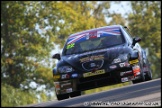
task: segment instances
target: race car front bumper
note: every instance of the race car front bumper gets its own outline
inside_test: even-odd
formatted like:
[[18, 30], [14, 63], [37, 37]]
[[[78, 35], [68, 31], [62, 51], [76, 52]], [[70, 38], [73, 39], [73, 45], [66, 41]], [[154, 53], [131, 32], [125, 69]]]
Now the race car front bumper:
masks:
[[[81, 91], [90, 89], [104, 86], [114, 84], [130, 81], [135, 80], [140, 78], [141, 71], [140, 68], [139, 63], [135, 63], [130, 65], [131, 64], [124, 63], [120, 63], [117, 65], [120, 65], [120, 68], [113, 69], [108, 71], [106, 71], [106, 69], [97, 70], [95, 73], [91, 72], [88, 72], [81, 75], [75, 75], [73, 74], [69, 75], [68, 74], [68, 79], [60, 80], [54, 82], [55, 88], [57, 94], [62, 94], [71, 93], [75, 91]], [[70, 78], [69, 76], [75, 76], [75, 78]], [[62, 77], [61, 75], [60, 77]]]

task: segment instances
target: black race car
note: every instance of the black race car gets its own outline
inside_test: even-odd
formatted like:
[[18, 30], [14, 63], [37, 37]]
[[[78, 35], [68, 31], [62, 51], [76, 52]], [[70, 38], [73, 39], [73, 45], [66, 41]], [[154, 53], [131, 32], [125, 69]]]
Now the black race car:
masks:
[[152, 78], [152, 73], [150, 68], [150, 64], [147, 58], [145, 50], [141, 48], [138, 42], [142, 40], [139, 37], [131, 38], [132, 36], [127, 32], [129, 31], [127, 28], [120, 25], [114, 25], [112, 26], [107, 26], [88, 30], [70, 35], [67, 40], [65, 44], [61, 55], [58, 53], [53, 55], [53, 59], [54, 58], [59, 60], [56, 66], [53, 70], [53, 75], [54, 83], [57, 99], [60, 100], [64, 99], [81, 95], [81, 91], [99, 87], [114, 84], [120, 83], [128, 81], [132, 81], [133, 83], [137, 83], [153, 79]]

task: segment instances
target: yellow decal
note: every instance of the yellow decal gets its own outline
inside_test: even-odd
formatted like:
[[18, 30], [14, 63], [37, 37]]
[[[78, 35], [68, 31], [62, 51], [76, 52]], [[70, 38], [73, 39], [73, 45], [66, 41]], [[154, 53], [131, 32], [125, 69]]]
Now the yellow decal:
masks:
[[60, 77], [60, 75], [54, 75], [53, 78], [55, 79], [59, 79]]
[[98, 55], [94, 56], [87, 57], [80, 59], [80, 62], [92, 61], [91, 60], [93, 61], [94, 60], [100, 60], [104, 59], [104, 56], [102, 55]]
[[97, 75], [102, 74], [106, 73], [105, 72], [105, 70], [96, 70], [98, 71], [85, 73], [84, 72], [83, 77], [88, 77]]
[[129, 61], [130, 64], [138, 63], [139, 61], [140, 60], [137, 59]]

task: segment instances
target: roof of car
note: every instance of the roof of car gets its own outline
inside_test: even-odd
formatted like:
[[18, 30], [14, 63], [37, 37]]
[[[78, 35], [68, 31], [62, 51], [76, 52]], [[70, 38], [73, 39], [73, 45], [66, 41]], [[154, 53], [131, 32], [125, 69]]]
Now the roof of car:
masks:
[[80, 34], [88, 32], [87, 33], [89, 32], [96, 31], [108, 28], [118, 28], [119, 26], [119, 28], [123, 26], [121, 25], [109, 25], [111, 26], [106, 26], [92, 29], [86, 30], [72, 34], [69, 36], [74, 36]]

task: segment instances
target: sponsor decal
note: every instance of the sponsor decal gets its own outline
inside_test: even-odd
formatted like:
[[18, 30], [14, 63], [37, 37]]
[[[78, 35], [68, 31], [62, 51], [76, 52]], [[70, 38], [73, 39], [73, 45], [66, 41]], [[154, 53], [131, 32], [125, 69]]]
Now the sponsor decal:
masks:
[[92, 31], [94, 32], [90, 32], [89, 35], [89, 39], [96, 38], [97, 38], [97, 31]]
[[79, 74], [75, 73], [70, 76], [73, 78], [75, 78], [79, 76], [77, 75]]
[[[83, 69], [85, 69], [86, 71], [90, 71], [94, 69], [96, 69], [96, 70], [102, 67], [104, 63], [104, 60], [100, 60], [100, 61], [95, 63], [95, 67], [91, 67], [91, 66], [93, 66], [93, 65], [90, 65], [90, 63], [88, 63], [90, 61], [82, 63], [82, 67], [83, 67]], [[91, 67], [91, 69], [86, 67]], [[86, 64], [88, 64], [86, 65]], [[91, 63], [92, 63], [92, 62]]]
[[91, 67], [95, 67], [97, 65], [95, 63], [91, 63], [90, 66]]
[[129, 63], [125, 62], [121, 63], [118, 65], [122, 68], [123, 67], [129, 67], [131, 65]]
[[72, 88], [68, 88], [67, 90], [66, 88], [66, 93], [68, 93], [72, 92]]
[[116, 65], [112, 65], [108, 68], [113, 69], [117, 68], [117, 66]]
[[55, 79], [59, 79], [60, 77], [60, 75], [53, 75], [54, 80]]
[[93, 50], [95, 51], [86, 52], [79, 55], [82, 56], [91, 54], [101, 52], [108, 51], [106, 52], [111, 52], [113, 50], [123, 50], [127, 47], [115, 47], [113, 48], [109, 48], [98, 50]]
[[125, 62], [123, 63], [118, 64], [121, 66], [119, 67], [125, 67]]
[[68, 79], [70, 76], [67, 74], [63, 74], [61, 77], [61, 79]]
[[128, 74], [133, 72], [131, 71], [128, 71], [124, 72], [120, 72], [120, 76], [123, 76], [124, 74]]
[[127, 76], [129, 77], [125, 77], [121, 78], [121, 82], [126, 82], [127, 81], [134, 80], [136, 78], [133, 76]]
[[83, 77], [88, 77], [97, 75], [102, 74], [106, 73], [105, 72], [104, 68], [103, 70], [98, 70], [94, 72], [88, 72], [83, 74]]
[[131, 73], [133, 71], [127, 71], [124, 73], [128, 74], [126, 73]]
[[80, 59], [80, 62], [85, 62], [89, 61], [100, 60], [104, 59], [104, 55], [98, 55], [94, 56], [87, 57]]
[[139, 75], [140, 73], [140, 66], [136, 65], [132, 67], [134, 75], [135, 76]]
[[140, 75], [140, 72], [137, 72], [136, 75]]
[[137, 59], [129, 61], [130, 64], [134, 64], [140, 62], [138, 61], [140, 60]]
[[61, 88], [66, 87], [72, 86], [71, 85], [71, 83], [63, 83], [62, 85], [61, 83]]
[[128, 81], [128, 77], [123, 77], [122, 79], [121, 77], [121, 82], [125, 82]]

